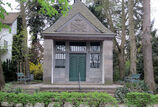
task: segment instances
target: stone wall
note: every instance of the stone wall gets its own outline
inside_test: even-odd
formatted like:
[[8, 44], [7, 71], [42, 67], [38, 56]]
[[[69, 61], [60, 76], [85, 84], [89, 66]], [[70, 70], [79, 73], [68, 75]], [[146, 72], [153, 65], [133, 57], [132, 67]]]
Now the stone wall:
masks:
[[53, 64], [54, 66], [53, 61], [54, 57], [52, 56], [54, 56], [53, 52], [54, 54], [54, 44], [53, 46], [54, 42], [52, 39], [45, 39], [44, 42], [44, 62], [43, 69], [44, 67], [43, 75], [43, 79], [44, 83], [52, 83], [53, 81], [51, 77], [53, 76], [52, 74], [53, 68]]
[[105, 40], [103, 43], [103, 63], [104, 77], [104, 83], [107, 84], [112, 84], [113, 82], [113, 41], [109, 40]]
[[[101, 60], [102, 58], [100, 68], [90, 68], [90, 55], [91, 54], [87, 53], [86, 64], [87, 65], [86, 70], [86, 81], [80, 83], [87, 84], [112, 84], [113, 82], [113, 50], [112, 52], [113, 46], [113, 42], [110, 40], [105, 40], [103, 43], [102, 49]], [[54, 41], [51, 39], [45, 39], [44, 42], [45, 49], [44, 50], [44, 74], [43, 79], [45, 83], [62, 84], [78, 84], [78, 82], [70, 82], [69, 79], [69, 54], [66, 55], [66, 68], [55, 68], [54, 61], [55, 63], [54, 54], [55, 56]], [[67, 48], [69, 48], [68, 46]], [[54, 77], [51, 77], [52, 76]]]

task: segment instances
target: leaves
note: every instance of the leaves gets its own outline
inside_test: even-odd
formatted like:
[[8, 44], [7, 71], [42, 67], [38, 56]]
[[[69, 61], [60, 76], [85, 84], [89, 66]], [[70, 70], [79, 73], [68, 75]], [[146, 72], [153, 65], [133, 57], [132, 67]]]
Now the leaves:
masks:
[[20, 104], [24, 105], [29, 104], [35, 105], [37, 103], [42, 103], [46, 106], [48, 106], [50, 103], [55, 102], [55, 107], [60, 107], [64, 105], [65, 103], [69, 102], [74, 107], [79, 107], [81, 103], [82, 104], [83, 104], [91, 106], [105, 105], [106, 104], [111, 105], [117, 107], [117, 103], [116, 99], [106, 93], [92, 92], [94, 93], [85, 93], [71, 92], [73, 93], [65, 92], [60, 93], [48, 92], [43, 92], [31, 94], [19, 93], [20, 94], [10, 93], [0, 92], [0, 103], [3, 102], [8, 102], [8, 103], [13, 105]]

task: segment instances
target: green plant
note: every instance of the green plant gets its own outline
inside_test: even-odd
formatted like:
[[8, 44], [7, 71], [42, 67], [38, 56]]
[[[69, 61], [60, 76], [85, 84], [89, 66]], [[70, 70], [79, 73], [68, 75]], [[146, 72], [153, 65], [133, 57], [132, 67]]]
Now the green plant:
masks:
[[35, 64], [30, 62], [29, 65], [30, 63], [30, 72], [33, 73], [36, 80], [42, 80], [43, 75], [43, 71], [42, 64], [38, 63], [36, 66]]
[[6, 93], [2, 92], [0, 92], [0, 107], [1, 107], [3, 101], [4, 102], [6, 98]]
[[153, 100], [152, 96], [154, 95], [147, 93], [146, 93], [130, 92], [132, 93], [128, 93], [126, 97], [126, 104], [135, 106], [140, 107], [147, 107], [147, 105], [151, 105], [153, 103], [152, 99]]
[[139, 92], [152, 93], [149, 89], [147, 85], [146, 85], [144, 81], [140, 81], [138, 82], [130, 83], [126, 83], [123, 85], [125, 86], [117, 89], [116, 90], [114, 96], [119, 102], [124, 103], [125, 102], [125, 98], [127, 94], [127, 93], [132, 92]]
[[4, 72], [5, 81], [7, 82], [16, 81], [17, 77], [16, 75], [17, 67], [15, 62], [10, 60], [6, 60], [6, 61], [2, 63], [3, 71], [4, 71], [3, 74]]
[[14, 88], [12, 84], [11, 83], [7, 83], [6, 85], [5, 83], [5, 87], [1, 90], [4, 92], [11, 93], [19, 94], [17, 93], [22, 93], [23, 91], [23, 89], [22, 89], [18, 87], [19, 88]]
[[154, 104], [158, 104], [158, 95], [153, 95], [152, 98], [152, 103]]
[[89, 106], [92, 107], [92, 106], [99, 107], [106, 104], [117, 107], [117, 103], [116, 99], [106, 93], [100, 93], [96, 92], [92, 93], [81, 93], [75, 92], [71, 93], [67, 92], [58, 93], [50, 92], [43, 92], [31, 94], [19, 93], [20, 94], [12, 93], [0, 92], [0, 103], [4, 102], [8, 102], [10, 105], [15, 106], [18, 104], [22, 104], [23, 107], [24, 107], [29, 104], [32, 104], [33, 106], [37, 103], [41, 103], [44, 104], [44, 107], [48, 107], [50, 103], [55, 102], [54, 107], [64, 107], [64, 106], [66, 102], [70, 103], [73, 107], [79, 107], [81, 103]]
[[130, 92], [141, 92], [152, 93], [147, 85], [144, 81], [140, 81], [138, 82], [130, 83], [126, 83], [125, 86], [126, 87], [128, 88]]
[[120, 103], [124, 103], [125, 102], [125, 98], [127, 93], [130, 92], [128, 88], [126, 87], [119, 87], [121, 88], [117, 88], [115, 92], [114, 96]]

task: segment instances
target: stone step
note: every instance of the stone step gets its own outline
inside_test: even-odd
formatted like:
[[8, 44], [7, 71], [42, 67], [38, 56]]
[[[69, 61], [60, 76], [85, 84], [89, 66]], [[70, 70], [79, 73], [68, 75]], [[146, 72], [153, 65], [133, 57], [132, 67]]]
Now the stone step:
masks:
[[59, 92], [65, 92], [63, 91], [70, 92], [105, 92], [110, 94], [114, 94], [116, 89], [117, 88], [107, 88], [105, 87], [106, 88], [101, 87], [103, 88], [91, 87], [80, 87], [82, 88], [74, 87], [64, 87], [66, 88], [62, 87], [40, 87], [40, 91], [44, 91]]

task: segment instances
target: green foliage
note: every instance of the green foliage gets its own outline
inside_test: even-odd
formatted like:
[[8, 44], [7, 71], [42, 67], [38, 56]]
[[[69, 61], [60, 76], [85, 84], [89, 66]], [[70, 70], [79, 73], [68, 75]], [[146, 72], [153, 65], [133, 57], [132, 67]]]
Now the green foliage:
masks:
[[144, 81], [140, 81], [138, 82], [130, 83], [126, 83], [125, 87], [127, 87], [128, 88], [130, 92], [141, 92], [152, 93], [147, 85]]
[[[152, 94], [146, 93], [130, 92], [132, 93], [128, 93], [126, 97], [126, 103], [129, 105], [131, 105], [139, 107], [147, 107], [147, 105], [151, 105], [153, 103], [153, 99]], [[156, 96], [154, 100], [155, 102], [156, 100]]]
[[50, 103], [54, 102], [55, 103], [54, 107], [60, 107], [64, 105], [64, 104], [68, 102], [74, 106], [72, 107], [79, 107], [80, 104], [83, 104], [88, 105], [92, 107], [92, 106], [99, 107], [99, 106], [107, 104], [113, 106], [117, 107], [117, 103], [116, 99], [109, 95], [105, 93], [100, 93], [96, 92], [92, 93], [80, 93], [74, 92], [70, 93], [66, 92], [59, 93], [47, 92], [43, 92], [31, 94], [27, 94], [21, 93], [17, 94], [13, 93], [0, 92], [0, 103], [4, 102], [8, 102], [10, 104], [14, 105], [18, 104], [22, 104], [24, 107], [27, 104], [32, 104], [33, 106], [37, 103], [42, 103], [46, 106], [44, 107], [48, 107]]
[[129, 91], [130, 90], [126, 87], [121, 87], [117, 89], [116, 90], [114, 96], [120, 103], [124, 103], [125, 102], [125, 98], [127, 94]]
[[[10, 8], [10, 4], [8, 3], [5, 4], [3, 1], [0, 1], [0, 20], [1, 20], [5, 19], [5, 15], [7, 15], [8, 14], [6, 10], [5, 11], [4, 6], [9, 6]], [[8, 28], [11, 33], [11, 30], [9, 26], [5, 24], [2, 23], [2, 21], [0, 21], [0, 30], [1, 32], [2, 28]]]
[[158, 95], [153, 95], [152, 98], [152, 103], [154, 104], [158, 104]]
[[14, 88], [12, 84], [11, 83], [7, 83], [7, 85], [6, 83], [4, 87], [1, 91], [9, 93], [14, 93], [19, 94], [17, 93], [22, 93], [24, 91], [20, 88]]
[[42, 64], [39, 63], [35, 65], [35, 64], [30, 62], [29, 64], [30, 68], [30, 71], [33, 75], [34, 73], [34, 78], [37, 80], [42, 80], [43, 75], [43, 71]]
[[146, 85], [144, 81], [139, 81], [141, 82], [131, 83], [127, 83], [123, 86], [125, 87], [123, 87], [116, 89], [114, 96], [119, 102], [124, 103], [125, 102], [125, 98], [127, 94], [127, 93], [132, 92], [139, 92], [152, 93], [149, 89], [147, 85]]
[[2, 63], [2, 67], [4, 72], [2, 73], [4, 73], [5, 81], [7, 82], [16, 81], [17, 77], [16, 76], [16, 68], [17, 70], [16, 66], [17, 67], [15, 62], [8, 60]]

